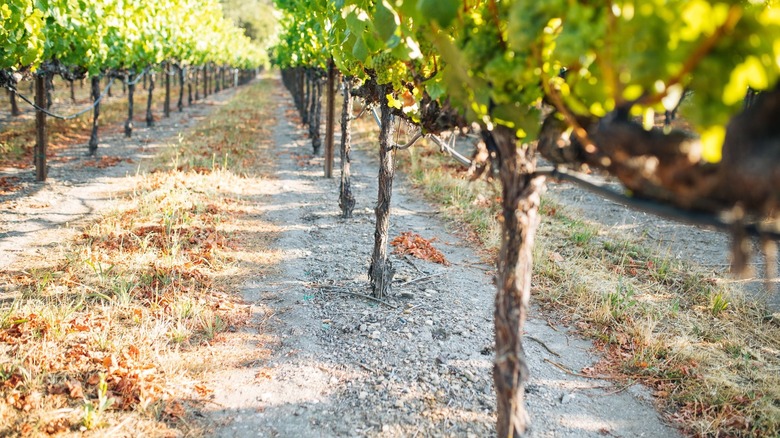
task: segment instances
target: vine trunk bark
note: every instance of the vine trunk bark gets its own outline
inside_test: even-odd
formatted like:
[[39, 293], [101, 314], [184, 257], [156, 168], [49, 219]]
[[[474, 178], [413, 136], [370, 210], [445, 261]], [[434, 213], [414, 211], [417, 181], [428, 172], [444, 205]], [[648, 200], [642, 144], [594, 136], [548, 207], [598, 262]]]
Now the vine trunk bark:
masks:
[[155, 88], [155, 73], [148, 74], [148, 92], [146, 112], [146, 123], [148, 127], [152, 127], [154, 124], [154, 119], [152, 111], [153, 97], [153, 92]]
[[97, 152], [98, 146], [98, 128], [100, 113], [100, 104], [98, 100], [100, 97], [100, 77], [96, 76], [91, 78], [91, 95], [94, 104], [93, 111], [93, 117], [91, 135], [88, 144], [89, 155], [92, 156]]
[[499, 174], [502, 187], [502, 225], [501, 246], [497, 264], [497, 290], [494, 313], [496, 352], [493, 371], [497, 398], [497, 437], [521, 437], [528, 427], [529, 418], [524, 406], [524, 386], [529, 374], [522, 342], [523, 328], [527, 315], [530, 298], [533, 242], [538, 223], [538, 211], [544, 178], [532, 176], [535, 169], [535, 146], [527, 144], [517, 145], [514, 130], [497, 126], [493, 131], [483, 131], [483, 137], [489, 149], [498, 151]]
[[52, 95], [54, 90], [53, 77], [54, 79], [54, 73], [49, 72], [45, 74], [46, 102], [45, 100], [46, 105], [45, 108], [50, 111], [53, 104], [53, 99]]
[[380, 156], [380, 168], [378, 178], [378, 198], [375, 210], [376, 219], [375, 242], [369, 271], [369, 275], [373, 295], [379, 299], [389, 294], [394, 273], [394, 269], [387, 255], [390, 207], [394, 174], [394, 152], [391, 148], [390, 142], [391, 114], [385, 95], [385, 87], [380, 86], [379, 100], [381, 109], [379, 142]]
[[344, 77], [343, 82], [343, 97], [341, 121], [341, 140], [340, 144], [341, 174], [339, 203], [342, 213], [342, 218], [351, 218], [355, 204], [355, 198], [351, 188], [351, 134], [350, 130], [353, 110], [353, 99], [351, 91], [351, 78]]

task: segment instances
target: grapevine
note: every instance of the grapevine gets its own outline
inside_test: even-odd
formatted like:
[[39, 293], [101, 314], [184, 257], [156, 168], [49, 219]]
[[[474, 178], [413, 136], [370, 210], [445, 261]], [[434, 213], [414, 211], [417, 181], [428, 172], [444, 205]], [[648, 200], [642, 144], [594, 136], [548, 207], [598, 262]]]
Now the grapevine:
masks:
[[[522, 381], [528, 378], [520, 338], [530, 295], [531, 256], [541, 187], [548, 172], [536, 172], [537, 151], [558, 166], [575, 170], [600, 168], [617, 177], [633, 196], [716, 217], [730, 215], [734, 229], [750, 229], [766, 239], [778, 234], [780, 211], [780, 155], [780, 134], [776, 122], [780, 109], [780, 10], [772, 1], [722, 2], [704, 0], [635, 2], [626, 0], [607, 2], [460, 0], [339, 1], [334, 3], [302, 0], [276, 1], [284, 15], [284, 35], [274, 53], [274, 62], [284, 69], [322, 68], [325, 56], [332, 56], [342, 73], [358, 82], [353, 94], [382, 107], [380, 153], [384, 154], [388, 112], [418, 124], [425, 133], [476, 127], [489, 163], [474, 163], [477, 167], [491, 165], [502, 184], [503, 230], [502, 247], [498, 262], [495, 382], [498, 395], [498, 436], [513, 436], [524, 433], [529, 421], [523, 407]], [[687, 132], [654, 128], [655, 114], [675, 110], [684, 93], [691, 96], [683, 114], [694, 130]], [[383, 154], [380, 172], [380, 205], [390, 201], [381, 188], [393, 179]], [[371, 267], [385, 263], [378, 236]], [[740, 247], [745, 233], [735, 232], [735, 247]], [[372, 285], [388, 280], [371, 272]], [[380, 214], [377, 209], [377, 236], [381, 235]], [[288, 85], [294, 95], [301, 91]]]

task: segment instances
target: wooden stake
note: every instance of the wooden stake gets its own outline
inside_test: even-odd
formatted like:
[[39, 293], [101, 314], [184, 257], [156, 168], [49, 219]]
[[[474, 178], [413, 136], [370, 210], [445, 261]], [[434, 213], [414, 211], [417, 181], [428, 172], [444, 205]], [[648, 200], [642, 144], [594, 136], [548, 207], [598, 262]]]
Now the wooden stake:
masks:
[[[46, 120], [46, 115], [42, 110], [37, 110], [36, 115], [36, 144], [34, 154], [34, 161], [36, 169], [36, 180], [40, 182], [45, 181], [47, 176], [46, 161], [47, 143]], [[36, 105], [40, 108], [45, 108], [47, 102], [46, 75], [38, 74], [35, 78], [35, 97]]]
[[326, 125], [325, 172], [325, 178], [333, 178], [334, 144], [335, 110], [335, 81], [336, 73], [335, 64], [332, 58], [328, 61], [327, 94]]

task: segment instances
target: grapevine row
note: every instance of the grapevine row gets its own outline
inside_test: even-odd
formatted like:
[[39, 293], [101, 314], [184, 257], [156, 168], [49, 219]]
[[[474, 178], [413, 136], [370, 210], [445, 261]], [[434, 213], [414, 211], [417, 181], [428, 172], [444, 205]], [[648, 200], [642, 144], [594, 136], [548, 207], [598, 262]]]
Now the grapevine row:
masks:
[[[577, 2], [562, 0], [338, 0], [277, 0], [285, 28], [273, 52], [273, 61], [283, 69], [284, 79], [305, 119], [316, 105], [318, 80], [310, 74], [324, 69], [331, 57], [345, 78], [342, 129], [348, 132], [352, 95], [380, 108], [380, 162], [375, 247], [369, 271], [374, 296], [388, 294], [394, 270], [386, 255], [388, 219], [395, 147], [387, 139], [392, 116], [417, 124], [425, 136], [453, 129], [473, 129], [482, 137], [474, 169], [497, 175], [502, 185], [502, 240], [497, 269], [494, 380], [498, 404], [498, 437], [519, 436], [529, 426], [523, 399], [523, 383], [529, 378], [521, 340], [530, 298], [532, 251], [542, 187], [549, 172], [536, 172], [536, 157], [539, 153], [559, 167], [574, 170], [601, 169], [618, 178], [630, 194], [701, 214], [731, 217], [738, 249], [748, 227], [764, 238], [773, 238], [780, 226], [780, 84], [780, 9], [771, 1], [712, 1], [708, 0]], [[675, 110], [684, 93], [691, 97], [685, 115], [694, 132], [654, 128], [655, 114]], [[351, 203], [344, 201], [349, 169], [342, 169], [342, 208], [346, 216]], [[342, 135], [342, 166], [348, 165], [349, 135]], [[751, 104], [743, 107], [746, 95]]]
[[196, 91], [202, 73], [204, 94], [212, 80], [218, 92], [221, 84], [229, 80], [234, 83], [245, 80], [249, 72], [265, 64], [267, 59], [264, 49], [244, 35], [243, 31], [224, 17], [219, 1], [171, 0], [140, 1], [104, 0], [89, 2], [70, 0], [11, 0], [0, 8], [4, 26], [0, 32], [0, 85], [16, 93], [20, 80], [29, 79], [41, 83], [36, 89], [38, 139], [35, 152], [38, 180], [45, 179], [45, 109], [51, 106], [44, 95], [49, 95], [51, 79], [55, 73], [70, 81], [87, 76], [91, 78], [93, 105], [93, 125], [88, 152], [93, 155], [97, 149], [97, 128], [100, 111], [99, 102], [101, 97], [100, 80], [104, 77], [118, 78], [126, 82], [129, 104], [125, 134], [130, 137], [132, 131], [134, 80], [141, 76], [151, 79], [148, 88], [147, 123], [152, 125], [151, 102], [155, 75], [144, 75], [150, 70], [161, 71], [165, 80], [166, 97], [164, 111], [167, 117], [171, 109], [170, 84], [172, 74], [177, 74], [182, 88], [179, 97], [179, 110], [183, 105], [183, 84], [186, 76], [195, 81]]

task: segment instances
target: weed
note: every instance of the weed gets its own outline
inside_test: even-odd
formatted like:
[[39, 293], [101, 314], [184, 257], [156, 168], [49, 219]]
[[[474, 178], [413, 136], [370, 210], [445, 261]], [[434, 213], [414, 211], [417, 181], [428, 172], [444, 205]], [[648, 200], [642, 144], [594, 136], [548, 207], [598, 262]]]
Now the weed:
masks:
[[725, 297], [723, 292], [718, 292], [711, 295], [711, 300], [710, 311], [713, 316], [718, 316], [721, 312], [725, 311], [729, 304], [729, 300]]
[[85, 398], [84, 403], [84, 413], [82, 421], [83, 426], [88, 430], [92, 430], [101, 427], [104, 423], [104, 414], [114, 403], [114, 399], [108, 396], [108, 386], [105, 373], [99, 373], [99, 382], [97, 388], [97, 401], [95, 402]]
[[207, 312], [199, 317], [201, 329], [207, 340], [211, 340], [220, 332], [224, 331], [226, 324], [222, 318], [218, 315], [215, 315]]
[[620, 277], [616, 290], [607, 294], [606, 299], [611, 316], [616, 320], [621, 320], [629, 309], [635, 306], [637, 302], [634, 298], [635, 292], [632, 285], [624, 282]]

